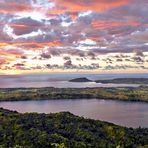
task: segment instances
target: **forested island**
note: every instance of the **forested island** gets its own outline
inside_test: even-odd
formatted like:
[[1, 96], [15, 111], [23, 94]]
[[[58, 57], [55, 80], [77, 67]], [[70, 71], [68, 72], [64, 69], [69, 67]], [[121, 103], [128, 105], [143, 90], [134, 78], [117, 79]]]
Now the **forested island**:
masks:
[[143, 101], [148, 102], [148, 87], [144, 87], [140, 86], [142, 87], [138, 87], [134, 88], [132, 87], [128, 87], [108, 88], [84, 88], [55, 88], [51, 87], [39, 88], [6, 88], [0, 89], [0, 101], [12, 101], [31, 100], [40, 100], [59, 99], [95, 99], [93, 98], [102, 99], [111, 99], [115, 100], [134, 101]]
[[13, 147], [14, 148], [44, 148], [48, 147], [55, 148], [105, 148], [146, 148], [148, 145], [148, 128], [139, 128], [135, 129], [118, 126], [110, 123], [97, 120], [87, 119], [80, 117], [74, 115], [68, 112], [55, 113], [49, 114], [27, 113], [22, 114], [15, 111], [11, 111], [4, 109], [0, 108], [0, 147], [3, 148]]
[[91, 82], [93, 81], [88, 79], [88, 78], [83, 77], [81, 78], [77, 78], [69, 80], [69, 82]]

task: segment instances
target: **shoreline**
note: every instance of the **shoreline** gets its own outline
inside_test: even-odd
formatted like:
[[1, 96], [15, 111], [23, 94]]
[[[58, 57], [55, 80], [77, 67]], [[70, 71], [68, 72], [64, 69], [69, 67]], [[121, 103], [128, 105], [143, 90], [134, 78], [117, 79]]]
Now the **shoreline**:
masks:
[[148, 129], [148, 127], [136, 126], [138, 127], [126, 126], [117, 124], [112, 122], [99, 119], [89, 118], [91, 117], [86, 117], [81, 115], [77, 115], [69, 111], [64, 111], [52, 112], [48, 113], [34, 112], [20, 112], [16, 110], [9, 109], [2, 107], [0, 107], [0, 112], [4, 110], [9, 112], [13, 112], [17, 114], [23, 115], [24, 114], [37, 114], [42, 115], [40, 114], [50, 115], [50, 114], [54, 115], [62, 113], [68, 113], [74, 116], [85, 119], [86, 120], [98, 121], [101, 122], [116, 126], [124, 128], [135, 129], [141, 128], [142, 129]]
[[79, 118], [84, 118], [82, 119], [88, 120], [97, 121], [109, 124], [114, 126], [123, 127], [121, 128], [136, 129], [140, 128], [143, 129], [148, 129], [148, 127], [140, 127], [142, 126], [136, 127], [129, 127], [121, 125], [116, 124], [111, 122], [99, 119], [95, 119], [86, 117], [79, 115], [75, 115], [77, 114], [72, 113], [69, 111], [64, 111], [54, 112], [46, 113], [32, 112], [20, 112], [16, 110], [13, 110], [2, 107], [0, 107], [0, 112], [3, 111], [5, 111], [14, 113], [22, 115], [27, 114], [34, 114], [43, 115], [41, 114], [48, 115], [54, 115], [62, 113], [66, 113], [70, 114]]
[[10, 99], [6, 100], [0, 100], [0, 104], [2, 102], [12, 102], [27, 101], [43, 101], [58, 100], [92, 100], [93, 99], [100, 100], [109, 101], [107, 100], [112, 101], [118, 101], [129, 102], [134, 103], [135, 102], [148, 103], [148, 101], [138, 100], [127, 100], [121, 99], [107, 98], [106, 99], [100, 98], [69, 98], [71, 99], [65, 98], [53, 98], [55, 99], [51, 98], [49, 99], [43, 98], [39, 98], [37, 99], [27, 99], [21, 100], [23, 99], [19, 100], [8, 100]]

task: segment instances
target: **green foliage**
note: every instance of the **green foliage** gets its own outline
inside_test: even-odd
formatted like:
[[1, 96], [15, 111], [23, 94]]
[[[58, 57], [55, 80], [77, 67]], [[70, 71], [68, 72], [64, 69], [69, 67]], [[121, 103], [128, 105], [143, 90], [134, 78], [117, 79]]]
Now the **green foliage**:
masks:
[[84, 119], [83, 117], [79, 117], [72, 114], [68, 112], [64, 112], [53, 114], [46, 114], [28, 113], [22, 114], [12, 111], [0, 109], [0, 148], [5, 148], [9, 147], [18, 148], [73, 148], [137, 148], [137, 147], [141, 148], [145, 148], [148, 143], [148, 128], [143, 129], [141, 128], [136, 129], [121, 127], [110, 123], [88, 119]]
[[118, 87], [120, 88], [50, 88], [52, 87], [46, 88], [22, 88], [0, 89], [0, 101], [8, 101], [29, 100], [40, 100], [59, 99], [78, 99], [82, 98], [89, 99], [93, 98], [102, 99], [112, 99], [128, 101], [143, 101], [148, 102], [148, 87], [144, 86], [146, 87], [130, 88], [124, 88]]

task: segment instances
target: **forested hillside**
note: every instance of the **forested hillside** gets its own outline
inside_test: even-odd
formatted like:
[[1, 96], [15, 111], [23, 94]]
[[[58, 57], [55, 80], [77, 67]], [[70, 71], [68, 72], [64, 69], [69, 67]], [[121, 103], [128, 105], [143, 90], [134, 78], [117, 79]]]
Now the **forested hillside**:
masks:
[[7, 110], [0, 108], [0, 148], [47, 148], [88, 148], [135, 148], [143, 146], [146, 148], [148, 145], [148, 128], [143, 129], [141, 128], [136, 129], [128, 128], [121, 127], [110, 123], [99, 121], [92, 120], [81, 117], [76, 116], [68, 112], [64, 112], [52, 114], [46, 114], [28, 113], [22, 114], [12, 111]]

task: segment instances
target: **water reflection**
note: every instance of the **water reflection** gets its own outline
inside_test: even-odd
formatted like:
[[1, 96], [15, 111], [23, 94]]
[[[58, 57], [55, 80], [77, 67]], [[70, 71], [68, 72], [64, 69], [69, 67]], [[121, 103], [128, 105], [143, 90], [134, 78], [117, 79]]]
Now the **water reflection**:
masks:
[[121, 101], [107, 100], [89, 99], [91, 100], [86, 99], [66, 100], [60, 99], [62, 100], [54, 100], [34, 101], [24, 101], [4, 102], [0, 102], [0, 107], [3, 107], [12, 110], [16, 110], [20, 112], [31, 112], [48, 113], [52, 112], [69, 111], [77, 115], [82, 116], [89, 118], [102, 120], [129, 127], [140, 127], [138, 126], [144, 127], [148, 127], [148, 105], [147, 103], [137, 102], [127, 102]]

